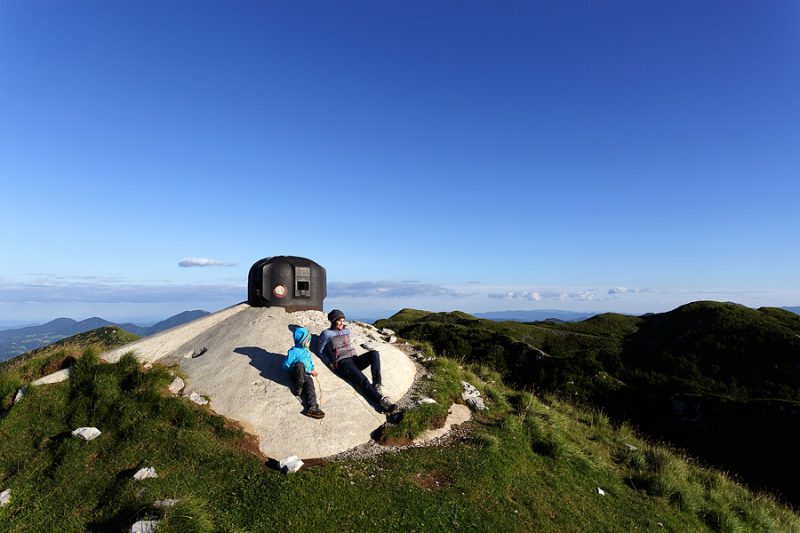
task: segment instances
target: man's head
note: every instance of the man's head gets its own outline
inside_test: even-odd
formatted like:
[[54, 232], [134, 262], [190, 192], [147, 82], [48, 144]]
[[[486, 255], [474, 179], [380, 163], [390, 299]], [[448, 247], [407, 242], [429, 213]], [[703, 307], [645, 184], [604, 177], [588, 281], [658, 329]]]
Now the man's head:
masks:
[[340, 330], [344, 329], [345, 323], [345, 315], [341, 310], [335, 309], [328, 314], [328, 318], [331, 324], [332, 329]]

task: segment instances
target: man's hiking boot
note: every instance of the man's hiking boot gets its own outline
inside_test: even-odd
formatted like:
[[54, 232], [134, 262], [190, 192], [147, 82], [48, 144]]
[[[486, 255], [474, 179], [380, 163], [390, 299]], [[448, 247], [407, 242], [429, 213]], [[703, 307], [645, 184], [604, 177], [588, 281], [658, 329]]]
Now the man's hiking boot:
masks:
[[384, 412], [388, 413], [392, 413], [397, 409], [397, 405], [391, 402], [390, 398], [383, 396], [380, 400], [380, 405]]
[[318, 406], [314, 406], [307, 409], [304, 414], [309, 417], [317, 419], [324, 418], [325, 414]]

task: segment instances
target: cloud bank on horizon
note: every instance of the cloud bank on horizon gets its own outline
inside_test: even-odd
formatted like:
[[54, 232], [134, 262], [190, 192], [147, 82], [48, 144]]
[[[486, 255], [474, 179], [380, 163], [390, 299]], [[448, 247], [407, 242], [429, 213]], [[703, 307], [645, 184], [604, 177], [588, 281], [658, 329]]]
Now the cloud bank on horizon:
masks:
[[[328, 282], [328, 295], [324, 304], [326, 309], [345, 308], [350, 316], [386, 316], [406, 307], [435, 311], [460, 310], [475, 313], [492, 311], [523, 310], [558, 307], [567, 311], [619, 312], [634, 314], [665, 311], [693, 301], [704, 299], [738, 302], [755, 307], [771, 305], [764, 300], [775, 297], [768, 291], [736, 290], [702, 290], [682, 288], [626, 288], [617, 286], [609, 288], [498, 287], [472, 283], [457, 285], [434, 284], [411, 281], [400, 282], [382, 281], [340, 282]], [[41, 276], [24, 283], [0, 281], [0, 317], [43, 322], [62, 316], [79, 319], [95, 316], [123, 321], [156, 321], [186, 310], [195, 309], [215, 311], [247, 300], [247, 288], [244, 282], [177, 284], [167, 282], [153, 283], [133, 283], [122, 280], [90, 277]], [[800, 290], [794, 300], [784, 302], [788, 306], [800, 300]], [[14, 314], [2, 313], [9, 309], [16, 309]]]

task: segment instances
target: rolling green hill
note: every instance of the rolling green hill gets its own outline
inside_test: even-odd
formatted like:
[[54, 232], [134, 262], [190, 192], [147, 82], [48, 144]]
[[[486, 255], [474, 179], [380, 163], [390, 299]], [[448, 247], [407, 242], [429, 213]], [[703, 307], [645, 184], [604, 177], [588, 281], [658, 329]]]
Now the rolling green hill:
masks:
[[774, 490], [793, 503], [800, 503], [800, 491], [787, 464], [793, 464], [794, 445], [800, 433], [800, 315], [776, 308], [751, 309], [734, 303], [696, 302], [665, 313], [637, 317], [614, 314], [599, 315], [580, 322], [499, 323], [477, 319], [463, 313], [431, 313], [407, 309], [375, 325], [396, 329], [401, 336], [430, 343], [434, 350], [464, 361], [486, 364], [500, 371], [505, 379], [516, 387], [543, 390], [604, 410], [616, 420], [630, 420], [654, 438], [669, 440], [711, 463], [735, 471], [754, 486]]
[[[162, 531], [265, 531], [307, 529], [313, 531], [637, 531], [800, 531], [800, 517], [768, 496], [754, 494], [724, 474], [687, 461], [681, 454], [647, 442], [627, 424], [615, 424], [598, 410], [581, 410], [550, 395], [518, 391], [503, 384], [498, 371], [441, 357], [428, 363], [422, 393], [432, 396], [442, 407], [460, 401], [461, 379], [477, 385], [488, 406], [453, 437], [434, 446], [390, 449], [390, 453], [309, 462], [300, 472], [286, 477], [258, 453], [250, 437], [218, 415], [164, 391], [172, 378], [169, 370], [158, 365], [146, 370], [130, 355], [115, 364], [99, 364], [96, 347], [77, 355], [69, 382], [32, 388], [0, 418], [0, 491], [11, 490], [10, 504], [0, 507], [0, 531], [127, 531], [139, 519], [159, 519]], [[48, 366], [42, 363], [67, 348], [27, 355], [17, 366], [0, 366], [0, 379], [23, 368]], [[79, 426], [97, 426], [104, 432], [97, 439], [87, 443], [71, 438], [68, 431]], [[408, 410], [397, 427], [409, 429], [409, 421], [425, 420], [426, 405]], [[145, 465], [154, 467], [159, 477], [142, 481], [132, 480], [133, 473]], [[82, 342], [95, 343], [92, 337], [67, 343], [73, 350]], [[16, 373], [24, 383], [39, 372]], [[113, 332], [103, 332], [97, 337], [115, 343]], [[156, 501], [176, 500], [174, 507], [159, 507]]]
[[86, 332], [80, 333], [26, 353], [9, 360], [0, 362], [0, 414], [10, 407], [17, 390], [24, 385], [39, 378], [72, 365], [81, 355], [87, 347], [94, 347], [100, 351], [104, 351], [130, 343], [139, 337], [116, 326], [106, 326]]

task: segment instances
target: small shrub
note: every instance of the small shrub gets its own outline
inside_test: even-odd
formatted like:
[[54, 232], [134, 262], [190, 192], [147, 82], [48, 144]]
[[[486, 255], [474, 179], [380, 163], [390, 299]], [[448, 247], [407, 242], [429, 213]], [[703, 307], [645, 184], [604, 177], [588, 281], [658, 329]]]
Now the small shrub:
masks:
[[649, 473], [644, 473], [640, 474], [634, 474], [627, 477], [626, 480], [631, 487], [637, 490], [641, 490], [652, 496], [665, 496], [670, 495], [674, 492], [673, 487], [666, 476]]
[[675, 458], [668, 452], [659, 448], [648, 448], [644, 453], [648, 470], [652, 472], [662, 474], [668, 472], [675, 462]]
[[533, 451], [540, 455], [548, 457], [552, 459], [556, 459], [563, 456], [566, 449], [566, 447], [564, 443], [556, 438], [552, 433], [551, 433], [533, 437], [531, 444]]
[[547, 429], [543, 427], [541, 422], [534, 417], [528, 417], [523, 421], [524, 430], [527, 432], [530, 443], [531, 449], [539, 455], [556, 459], [564, 455], [566, 450], [566, 446], [564, 442], [556, 437], [555, 432], [551, 429]]
[[721, 507], [716, 506], [705, 508], [698, 514], [706, 525], [714, 531], [727, 532], [733, 532], [741, 530], [738, 522], [730, 513], [728, 509], [724, 509]]
[[501, 443], [498, 437], [486, 431], [477, 431], [472, 434], [471, 441], [478, 446], [479, 446], [488, 450], [495, 451], [499, 450]]

